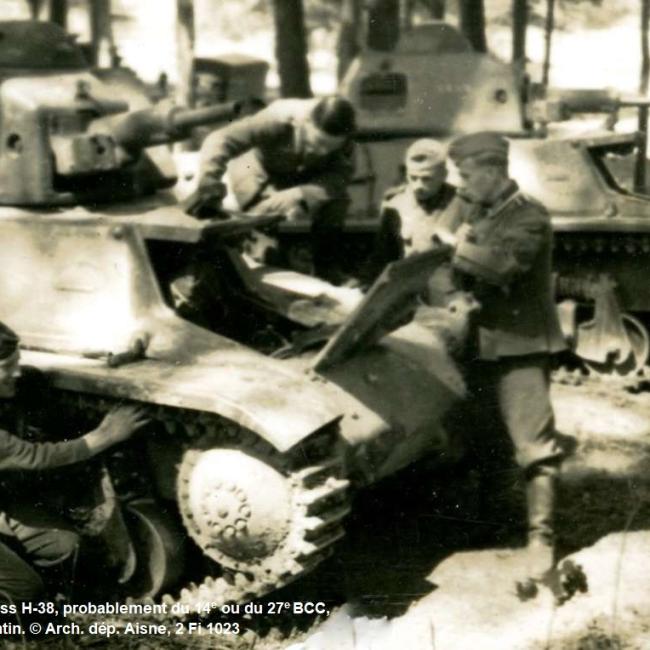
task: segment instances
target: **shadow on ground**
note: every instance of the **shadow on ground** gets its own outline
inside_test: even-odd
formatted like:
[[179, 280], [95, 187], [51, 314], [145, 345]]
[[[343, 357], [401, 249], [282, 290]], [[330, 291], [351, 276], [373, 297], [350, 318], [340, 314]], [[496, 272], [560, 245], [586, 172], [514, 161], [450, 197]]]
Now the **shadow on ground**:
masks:
[[[441, 472], [421, 463], [376, 486], [359, 493], [347, 523], [347, 536], [337, 548], [333, 557], [300, 582], [274, 595], [273, 599], [325, 600], [331, 607], [346, 602], [356, 616], [391, 618], [403, 614], [411, 604], [436, 588], [428, 578], [435, 567], [450, 555], [462, 551], [522, 547], [525, 543], [525, 502], [521, 485], [514, 477], [519, 473], [510, 467], [494, 480], [482, 479], [476, 469], [467, 465]], [[650, 472], [644, 463], [637, 465], [635, 472], [622, 476], [587, 470], [567, 473], [561, 477], [558, 487], [556, 521], [558, 559], [592, 545], [607, 534], [620, 531], [650, 529]]]

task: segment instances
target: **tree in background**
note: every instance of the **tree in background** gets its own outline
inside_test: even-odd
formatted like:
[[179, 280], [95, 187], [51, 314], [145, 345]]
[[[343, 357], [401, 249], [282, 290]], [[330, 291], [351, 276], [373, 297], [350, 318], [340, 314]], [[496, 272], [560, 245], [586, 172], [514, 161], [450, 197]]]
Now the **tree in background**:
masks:
[[192, 70], [195, 42], [194, 5], [193, 0], [176, 0], [176, 51], [177, 69], [176, 100], [179, 105], [193, 106]]
[[512, 59], [513, 63], [524, 66], [526, 59], [526, 35], [528, 19], [528, 0], [512, 0]]
[[648, 38], [648, 34], [650, 18], [650, 0], [642, 0], [641, 9], [641, 22], [640, 26], [641, 40], [641, 69], [639, 90], [642, 95], [647, 94], [650, 74], [650, 56]]
[[342, 0], [341, 22], [337, 37], [337, 79], [340, 81], [345, 74], [350, 64], [360, 51], [360, 45], [359, 41], [361, 17], [361, 5], [359, 0]]
[[67, 29], [67, 18], [68, 4], [67, 0], [50, 0], [49, 15], [49, 20], [54, 23], [60, 25], [63, 29]]
[[487, 52], [487, 45], [485, 27], [485, 17], [484, 4], [483, 0], [459, 0], [459, 18], [460, 30], [466, 37], [476, 52]]
[[395, 46], [399, 37], [400, 17], [400, 4], [399, 0], [370, 0], [367, 4], [367, 46], [372, 49], [380, 51], [391, 51]]
[[275, 29], [275, 52], [280, 80], [280, 86], [282, 97], [308, 97], [312, 96], [309, 77], [309, 68], [307, 58], [307, 43], [304, 18], [303, 0], [272, 0], [273, 14]]
[[440, 20], [444, 20], [445, 16], [446, 4], [445, 0], [423, 0], [423, 3], [428, 6], [430, 14], [432, 19]]
[[555, 5], [555, 0], [547, 0], [547, 8], [544, 28], [545, 36], [545, 43], [543, 64], [542, 77], [542, 85], [546, 87], [549, 82], [552, 37], [555, 21], [554, 17]]

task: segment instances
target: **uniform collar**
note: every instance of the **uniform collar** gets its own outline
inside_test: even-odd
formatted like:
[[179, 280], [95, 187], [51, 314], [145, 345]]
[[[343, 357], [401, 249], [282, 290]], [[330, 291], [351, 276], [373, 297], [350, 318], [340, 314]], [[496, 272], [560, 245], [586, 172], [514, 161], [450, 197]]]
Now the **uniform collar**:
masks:
[[518, 192], [519, 188], [515, 180], [509, 179], [507, 184], [502, 191], [491, 203], [486, 206], [490, 208], [496, 209], [502, 204], [508, 201], [512, 196]]
[[509, 179], [508, 183], [504, 189], [494, 200], [487, 202], [474, 201], [460, 189], [457, 193], [459, 197], [468, 203], [486, 210], [497, 208], [503, 203], [509, 200], [519, 189], [518, 185], [515, 180]]
[[436, 194], [423, 201], [418, 201], [413, 193], [412, 196], [417, 205], [426, 211], [430, 212], [440, 207], [447, 195], [449, 186], [444, 182]]

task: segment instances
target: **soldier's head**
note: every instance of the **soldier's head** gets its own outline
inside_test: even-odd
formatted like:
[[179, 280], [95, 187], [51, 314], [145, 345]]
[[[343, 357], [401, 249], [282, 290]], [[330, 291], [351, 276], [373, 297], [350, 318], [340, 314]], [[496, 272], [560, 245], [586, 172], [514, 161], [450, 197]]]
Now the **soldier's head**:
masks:
[[19, 361], [18, 336], [9, 328], [0, 322], [0, 398], [4, 398], [13, 397], [15, 393], [16, 381], [20, 374]]
[[460, 137], [450, 144], [449, 155], [456, 165], [462, 182], [462, 192], [472, 201], [483, 203], [490, 203], [499, 196], [508, 182], [508, 155], [509, 145], [507, 140], [501, 135], [491, 132], [481, 132]]
[[424, 202], [433, 197], [439, 192], [447, 177], [446, 154], [444, 147], [438, 142], [432, 139], [421, 139], [416, 141], [407, 149], [405, 157], [406, 177], [409, 187], [418, 202]]
[[321, 98], [312, 110], [308, 120], [303, 125], [303, 146], [306, 152], [317, 155], [325, 156], [344, 146], [354, 133], [356, 128], [355, 112], [353, 106], [347, 99], [336, 96]]

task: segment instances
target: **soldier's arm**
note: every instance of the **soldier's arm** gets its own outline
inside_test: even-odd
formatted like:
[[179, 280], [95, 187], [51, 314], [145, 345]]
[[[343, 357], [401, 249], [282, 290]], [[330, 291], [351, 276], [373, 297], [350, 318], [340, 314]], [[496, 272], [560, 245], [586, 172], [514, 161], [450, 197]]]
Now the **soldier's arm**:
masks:
[[113, 408], [104, 418], [97, 428], [76, 439], [62, 442], [31, 443], [0, 429], [0, 471], [11, 470], [46, 470], [73, 464], [89, 459], [114, 445], [127, 439], [138, 429], [149, 422], [140, 408], [130, 406]]
[[85, 439], [81, 438], [64, 442], [50, 443], [32, 443], [12, 435], [0, 429], [0, 471], [11, 470], [45, 470], [72, 464], [86, 460], [92, 456], [91, 450]]
[[324, 203], [334, 199], [345, 197], [347, 193], [347, 187], [352, 179], [354, 167], [353, 160], [354, 145], [350, 140], [343, 148], [334, 155], [328, 158], [324, 171], [315, 174], [309, 182], [298, 186], [301, 193], [302, 201], [307, 205], [309, 212], [313, 212]]
[[200, 176], [201, 182], [210, 181], [220, 181], [225, 173], [228, 162], [254, 147], [277, 141], [284, 137], [292, 128], [288, 122], [277, 118], [269, 107], [254, 115], [249, 116], [230, 125], [212, 132], [206, 139], [201, 147], [200, 160]]
[[478, 245], [472, 241], [471, 233], [459, 241], [454, 254], [453, 264], [458, 269], [490, 284], [501, 286], [507, 286], [518, 276], [529, 271], [533, 265], [541, 246], [550, 235], [550, 222], [546, 213], [533, 206], [519, 212], [508, 227], [495, 239], [483, 245]]

